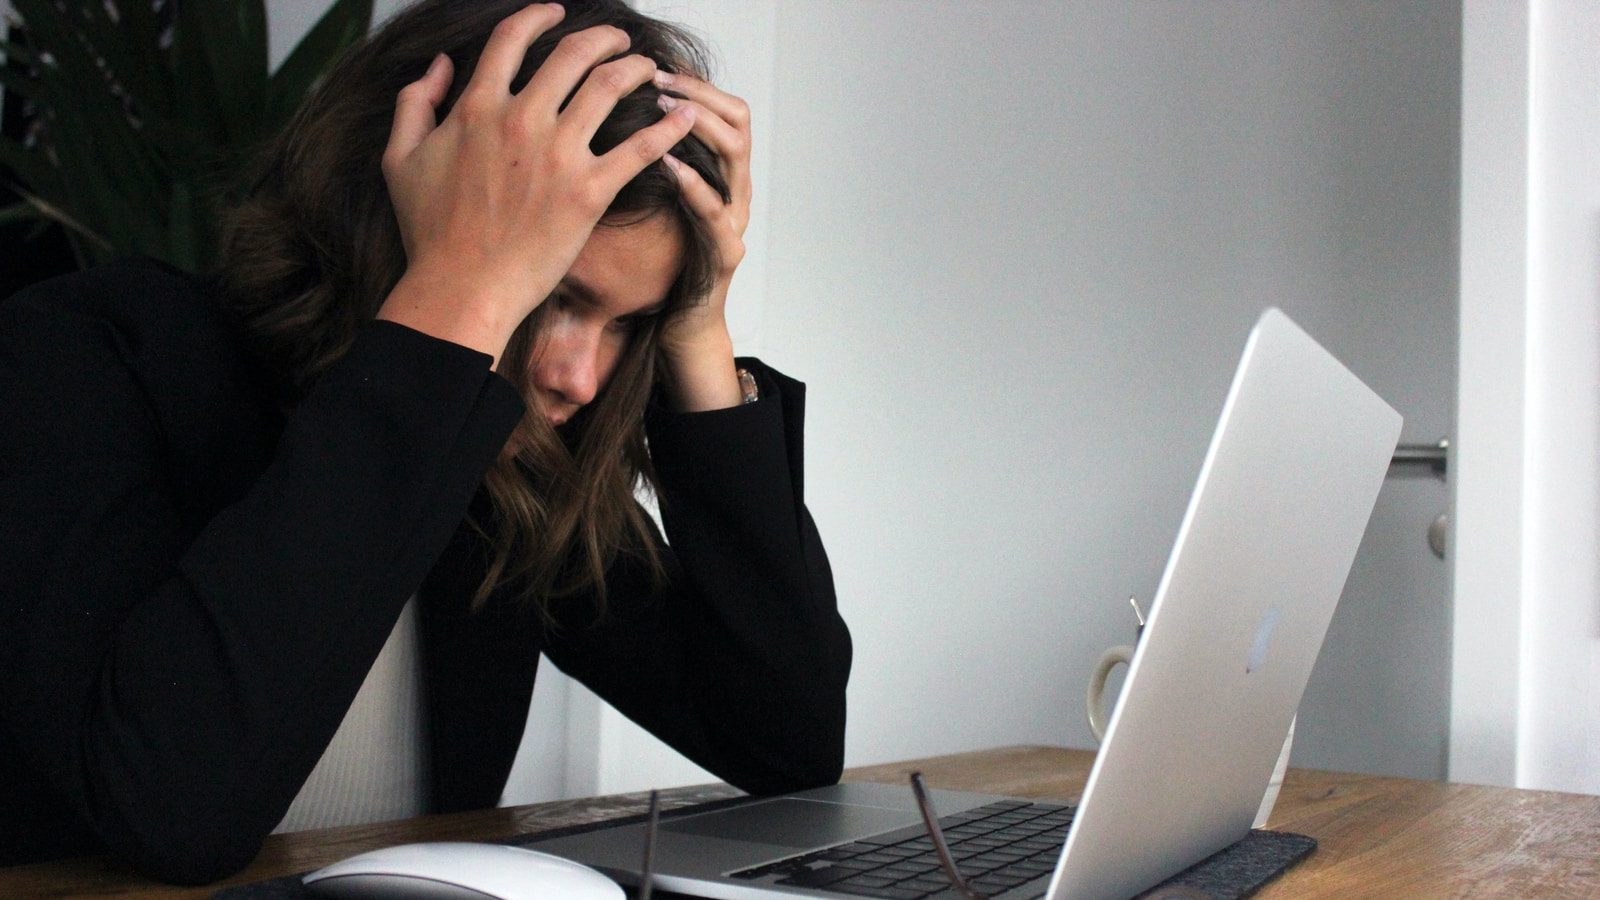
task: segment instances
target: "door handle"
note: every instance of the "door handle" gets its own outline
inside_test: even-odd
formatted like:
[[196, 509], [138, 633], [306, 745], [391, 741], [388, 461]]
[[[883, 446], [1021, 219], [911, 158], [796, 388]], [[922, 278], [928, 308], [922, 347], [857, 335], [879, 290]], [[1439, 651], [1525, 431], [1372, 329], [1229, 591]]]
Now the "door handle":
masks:
[[[1448, 438], [1442, 438], [1435, 444], [1401, 444], [1397, 446], [1391, 461], [1391, 470], [1399, 466], [1426, 466], [1442, 480], [1446, 477], [1450, 443]], [[1449, 523], [1447, 514], [1442, 513], [1430, 523], [1427, 533], [1428, 544], [1433, 553], [1441, 560], [1446, 557]]]
[[1391, 461], [1391, 467], [1426, 465], [1441, 479], [1446, 476], [1450, 443], [1448, 438], [1442, 438], [1435, 444], [1401, 444], [1397, 446]]

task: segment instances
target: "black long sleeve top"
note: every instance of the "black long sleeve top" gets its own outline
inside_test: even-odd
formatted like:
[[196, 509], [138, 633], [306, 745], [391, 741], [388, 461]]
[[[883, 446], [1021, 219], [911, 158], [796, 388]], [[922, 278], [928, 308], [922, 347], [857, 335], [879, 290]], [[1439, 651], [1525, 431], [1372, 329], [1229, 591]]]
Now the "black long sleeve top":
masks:
[[204, 283], [149, 263], [124, 263], [43, 283], [0, 304], [0, 866], [107, 850], [158, 879], [199, 884], [237, 871], [255, 855], [331, 739], [409, 596], [419, 596], [434, 808], [443, 812], [495, 804], [522, 734], [539, 653], [712, 773], [756, 794], [834, 782], [842, 767], [845, 689], [851, 650], [820, 539], [802, 500], [803, 386], [755, 363], [763, 400], [725, 411], [647, 416], [648, 441], [661, 484], [663, 585], [626, 553], [607, 571], [607, 613], [596, 623], [592, 603], [560, 603], [553, 629], [528, 608], [498, 595], [476, 614], [468, 606], [487, 562], [485, 539], [465, 521], [485, 473], [525, 408], [483, 354], [384, 321], [366, 324], [351, 348], [287, 414]]

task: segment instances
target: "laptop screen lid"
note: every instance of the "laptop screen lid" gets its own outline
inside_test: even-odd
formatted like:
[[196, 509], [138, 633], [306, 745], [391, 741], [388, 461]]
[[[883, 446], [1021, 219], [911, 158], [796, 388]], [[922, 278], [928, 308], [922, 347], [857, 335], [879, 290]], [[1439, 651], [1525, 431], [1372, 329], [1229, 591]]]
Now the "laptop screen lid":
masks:
[[1402, 417], [1280, 311], [1269, 308], [1252, 329], [1088, 783], [1049, 893], [1051, 900], [1132, 895], [1246, 836], [1251, 826], [1367, 525], [1400, 432]]
[[[1400, 429], [1400, 417], [1280, 312], [1268, 310], [1251, 333], [1108, 730], [1049, 886], [1051, 898], [1133, 896], [1244, 836], [1251, 825], [1369, 516]], [[832, 885], [812, 888], [738, 877], [736, 871], [903, 826], [920, 836], [922, 826], [906, 785], [847, 783], [690, 815], [660, 827], [654, 878], [659, 888], [718, 898], [850, 896]], [[587, 863], [631, 884], [638, 874], [644, 826], [627, 824], [579, 834], [537, 838], [528, 845]], [[934, 800], [940, 814], [958, 813], [1006, 798], [937, 790]], [[1042, 878], [1007, 894], [1038, 896]]]

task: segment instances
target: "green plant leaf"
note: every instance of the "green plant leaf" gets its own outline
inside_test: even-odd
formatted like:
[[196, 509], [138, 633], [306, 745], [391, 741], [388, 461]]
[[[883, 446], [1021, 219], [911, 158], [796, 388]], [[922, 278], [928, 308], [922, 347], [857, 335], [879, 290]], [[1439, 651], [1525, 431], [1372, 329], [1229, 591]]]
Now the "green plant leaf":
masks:
[[23, 191], [22, 197], [25, 204], [33, 208], [38, 216], [62, 225], [74, 239], [86, 241], [103, 252], [111, 250], [112, 245], [102, 237], [90, 230], [64, 210]]
[[203, 218], [204, 214], [197, 215], [195, 194], [184, 180], [174, 182], [167, 219], [168, 231], [165, 243], [168, 254], [164, 261], [187, 271], [198, 271], [206, 254], [201, 245], [201, 236], [198, 225], [198, 219]]
[[70, 86], [48, 78], [42, 80], [51, 95], [42, 100], [48, 111], [45, 117], [43, 138], [52, 152], [59, 190], [57, 202], [85, 232], [96, 235], [115, 246], [133, 248], [145, 243], [142, 236], [149, 231], [150, 211], [164, 209], [163, 183], [169, 176], [160, 160], [132, 126], [119, 103], [104, 90], [97, 94], [91, 90], [73, 91]]
[[[69, 13], [44, 0], [13, 0], [16, 11], [24, 18], [27, 45], [18, 49], [24, 54], [32, 54], [31, 62], [40, 69], [40, 78], [46, 77], [46, 73], [55, 73], [75, 87], [100, 92], [105, 80], [95, 65], [95, 55], [91, 52], [86, 38], [74, 27]], [[47, 50], [51, 59], [51, 63], [42, 63], [42, 57]]]
[[34, 67], [40, 64], [38, 56], [33, 50], [21, 44], [5, 38], [0, 38], [0, 54], [5, 54], [8, 64], [16, 64], [28, 67]]
[[31, 100], [37, 100], [40, 91], [33, 79], [20, 71], [6, 67], [0, 67], [0, 89], [3, 89], [6, 95], [15, 95]]
[[164, 210], [166, 191], [160, 186], [169, 175], [128, 116], [122, 99], [113, 94], [102, 53], [89, 42], [87, 26], [74, 4], [55, 5], [47, 0], [14, 0], [26, 23], [25, 40], [41, 57], [47, 52], [50, 61], [39, 66], [33, 96], [42, 113], [43, 141], [53, 154], [50, 158], [49, 175], [34, 169], [18, 173], [39, 200], [55, 210], [54, 216], [78, 234], [93, 237], [83, 245], [100, 254], [102, 245], [132, 249], [148, 242], [150, 210]]
[[41, 153], [9, 138], [0, 138], [0, 164], [11, 170], [14, 177], [32, 192], [54, 197], [57, 178], [53, 169]]
[[[165, 69], [158, 57], [153, 58], [136, 43], [134, 36], [137, 32], [124, 21], [114, 21], [103, 3], [83, 3], [80, 8], [78, 21], [89, 44], [102, 58], [111, 78], [130, 99], [141, 115], [162, 114], [170, 107]], [[149, 4], [143, 0], [125, 1], [117, 5], [120, 17], [122, 8], [135, 9]]]
[[135, 96], [148, 114], [154, 117], [171, 118], [174, 114], [175, 93], [171, 53], [161, 47], [161, 26], [152, 3], [141, 0], [124, 1], [117, 4], [120, 20], [116, 26], [125, 39], [135, 70], [143, 74], [144, 85], [135, 89]]
[[192, 52], [198, 53], [200, 66], [211, 81], [227, 142], [249, 142], [257, 139], [261, 109], [266, 105], [267, 69], [267, 38], [262, 0], [206, 0], [180, 4], [178, 11], [179, 33], [176, 40], [190, 44]]
[[106, 70], [108, 53], [91, 42], [87, 18], [81, 11], [87, 7], [76, 4], [57, 6], [47, 0], [14, 0], [26, 24], [26, 38], [38, 60], [47, 51], [51, 62], [39, 65], [36, 78], [27, 87], [31, 99], [44, 108], [46, 128], [52, 133], [51, 145], [76, 139], [80, 145], [133, 162], [127, 152], [140, 143], [121, 99], [112, 93], [113, 82]]
[[220, 145], [228, 141], [227, 119], [203, 43], [206, 38], [202, 11], [210, 3], [184, 3], [179, 9], [168, 56], [173, 76], [173, 113], [170, 118], [174, 125], [195, 135], [197, 140], [212, 145]]
[[19, 202], [0, 208], [0, 226], [6, 226], [21, 222], [48, 220], [36, 208], [25, 202]]
[[338, 57], [370, 30], [373, 8], [373, 0], [336, 0], [289, 54], [270, 79], [268, 107], [265, 116], [265, 133], [274, 133], [285, 125], [297, 107]]
[[194, 271], [206, 267], [215, 251], [219, 202], [243, 158], [280, 127], [336, 57], [370, 27], [372, 0], [336, 0], [275, 75], [268, 74], [265, 0], [167, 0], [174, 15], [168, 44], [162, 45], [162, 17], [147, 0], [43, 0], [11, 0], [25, 27], [11, 40], [0, 41], [0, 50], [31, 70], [0, 72], [0, 88], [28, 98], [39, 113], [38, 147], [0, 138], [0, 163], [10, 167], [32, 214], [10, 206], [5, 213], [63, 225], [81, 263], [142, 252]]
[[44, 139], [54, 153], [66, 204], [90, 229], [118, 245], [131, 242], [142, 229], [139, 221], [149, 215], [141, 210], [162, 209], [165, 193], [162, 185], [171, 176], [162, 160], [130, 121], [119, 100], [108, 92], [103, 82], [79, 87], [68, 83], [64, 79], [42, 78], [48, 94], [40, 100], [47, 109]]

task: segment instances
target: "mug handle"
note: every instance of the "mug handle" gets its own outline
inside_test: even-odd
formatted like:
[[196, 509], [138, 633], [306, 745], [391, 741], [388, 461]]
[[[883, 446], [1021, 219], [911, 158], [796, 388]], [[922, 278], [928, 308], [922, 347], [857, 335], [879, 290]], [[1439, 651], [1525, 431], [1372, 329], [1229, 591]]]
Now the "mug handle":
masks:
[[1107, 649], [1101, 656], [1094, 669], [1086, 689], [1086, 707], [1089, 727], [1097, 743], [1103, 740], [1105, 731], [1108, 725], [1108, 716], [1104, 707], [1104, 692], [1107, 679], [1112, 668], [1119, 664], [1130, 664], [1134, 648], [1128, 645], [1119, 645]]

